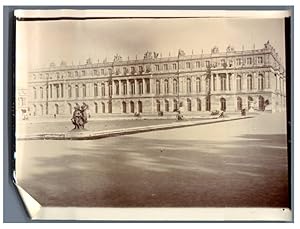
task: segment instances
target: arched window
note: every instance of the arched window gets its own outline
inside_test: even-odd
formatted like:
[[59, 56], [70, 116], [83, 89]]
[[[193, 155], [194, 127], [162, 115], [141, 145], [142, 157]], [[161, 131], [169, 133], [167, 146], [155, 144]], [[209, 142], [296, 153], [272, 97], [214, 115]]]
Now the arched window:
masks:
[[160, 105], [160, 101], [158, 100], [156, 100], [156, 106], [157, 110], [156, 108], [157, 112], [159, 112], [161, 111]]
[[248, 90], [252, 90], [253, 88], [253, 79], [252, 75], [249, 74], [247, 77], [247, 88]]
[[178, 83], [176, 79], [174, 79], [173, 82], [173, 93], [176, 94], [178, 93]]
[[206, 99], [206, 111], [210, 111], [211, 107], [211, 105], [210, 96], [207, 96]]
[[196, 91], [197, 93], [201, 92], [201, 80], [202, 79], [198, 78], [196, 80]]
[[191, 80], [189, 77], [187, 80], [187, 93], [191, 93]]
[[169, 101], [167, 100], [165, 100], [165, 112], [169, 112]]
[[135, 108], [134, 107], [134, 102], [132, 101], [130, 101], [130, 112], [133, 113], [134, 113]]
[[79, 96], [79, 86], [77, 85], [75, 85], [75, 95], [77, 99]]
[[201, 111], [201, 99], [198, 98], [197, 101], [197, 111]]
[[191, 99], [188, 98], [187, 101], [187, 111], [192, 111], [192, 108]]
[[127, 82], [126, 81], [122, 81], [122, 91], [123, 95], [126, 95], [127, 93]]
[[252, 106], [253, 108], [253, 98], [250, 96], [248, 96], [248, 111]]
[[138, 82], [138, 86], [139, 92], [138, 90], [139, 95], [143, 94], [143, 80], [139, 80]]
[[69, 114], [72, 114], [73, 108], [72, 110], [72, 105], [69, 103], [68, 102]]
[[156, 94], [160, 94], [160, 80], [156, 80]]
[[33, 116], [36, 116], [37, 110], [35, 103], [33, 106]]
[[44, 113], [43, 105], [41, 103], [40, 105], [40, 115], [43, 115]]
[[168, 79], [165, 79], [164, 82], [164, 94], [168, 94], [169, 92], [169, 84]]
[[241, 91], [242, 85], [241, 81], [241, 77], [239, 74], [236, 79], [236, 89], [237, 91]]
[[94, 109], [95, 113], [98, 113], [98, 105], [95, 101], [94, 104], [95, 111]]
[[134, 80], [130, 80], [130, 93], [131, 95], [135, 94], [135, 84]]
[[57, 104], [55, 104], [55, 114], [58, 115], [59, 113], [59, 105]]
[[221, 98], [220, 101], [220, 106], [221, 104], [220, 110], [225, 111], [226, 111], [226, 99], [225, 98]]
[[121, 93], [119, 91], [120, 89], [119, 81], [115, 81], [115, 94], [118, 95]]
[[43, 87], [40, 87], [40, 98], [43, 99]]
[[259, 74], [258, 79], [258, 90], [263, 90], [264, 88], [264, 76], [261, 74]]
[[102, 107], [102, 113], [105, 113], [105, 103], [103, 102], [101, 103]]
[[37, 94], [36, 89], [37, 88], [33, 87], [33, 95], [34, 99], [37, 99]]
[[55, 84], [56, 94], [56, 98], [59, 98], [59, 84], [57, 84], [56, 86]]
[[86, 85], [84, 83], [82, 86], [82, 91], [83, 93], [82, 92], [83, 97], [86, 97]]
[[68, 85], [68, 97], [71, 98], [72, 96], [72, 89], [71, 85]]
[[104, 98], [105, 94], [105, 84], [103, 83], [101, 83], [101, 96], [103, 96]]
[[259, 99], [259, 109], [260, 111], [264, 111], [265, 109], [265, 102], [264, 97], [260, 96], [259, 95], [258, 101]]
[[178, 109], [178, 102], [175, 98], [173, 101], [173, 111], [177, 111]]
[[237, 97], [237, 109], [238, 111], [242, 110], [243, 105], [242, 102], [242, 98], [241, 97]]
[[141, 113], [143, 112], [142, 102], [140, 101], [138, 101], [138, 112]]
[[126, 113], [127, 112], [126, 109], [126, 102], [124, 100], [122, 103], [122, 113]]
[[94, 83], [94, 96], [97, 97], [98, 95], [98, 84], [96, 83]]

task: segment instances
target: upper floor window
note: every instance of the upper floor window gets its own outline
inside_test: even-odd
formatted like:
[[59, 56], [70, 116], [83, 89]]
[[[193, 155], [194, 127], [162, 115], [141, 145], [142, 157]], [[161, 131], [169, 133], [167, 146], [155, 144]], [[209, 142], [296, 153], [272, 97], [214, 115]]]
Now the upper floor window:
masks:
[[262, 57], [258, 57], [257, 61], [258, 59], [258, 64], [262, 64], [263, 62], [263, 58]]
[[143, 71], [143, 66], [139, 66], [139, 72], [142, 73]]
[[102, 69], [100, 71], [102, 76], [103, 74], [104, 76], [104, 69]]
[[162, 65], [164, 66], [164, 70], [167, 71], [168, 69], [168, 64], [166, 64]]
[[196, 68], [200, 68], [201, 66], [200, 61], [197, 61], [196, 64]]
[[174, 62], [172, 66], [173, 70], [176, 70], [177, 68], [177, 64], [175, 63]]
[[210, 61], [205, 61], [205, 66], [208, 67], [210, 66]]
[[242, 60], [243, 59], [239, 58], [237, 59], [236, 60], [236, 65], [238, 66], [242, 65]]
[[155, 70], [158, 71], [159, 71], [159, 65], [155, 65]]
[[248, 58], [247, 59], [247, 65], [251, 65], [252, 63], [252, 58], [250, 57]]
[[82, 76], [85, 76], [86, 73], [84, 69], [81, 73], [82, 73]]
[[78, 75], [78, 71], [75, 71], [75, 77], [78, 77], [79, 73]]
[[186, 62], [186, 68], [191, 68], [191, 63], [190, 62]]
[[95, 69], [93, 72], [94, 75], [98, 75], [98, 70]]

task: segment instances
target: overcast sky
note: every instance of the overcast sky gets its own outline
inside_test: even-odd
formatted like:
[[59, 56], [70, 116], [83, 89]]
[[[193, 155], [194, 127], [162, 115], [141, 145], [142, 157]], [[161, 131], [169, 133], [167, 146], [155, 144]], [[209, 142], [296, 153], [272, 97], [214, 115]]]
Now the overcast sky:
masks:
[[162, 56], [168, 56], [170, 51], [171, 56], [176, 56], [179, 48], [183, 49], [187, 54], [191, 54], [192, 50], [196, 54], [200, 54], [202, 49], [204, 53], [210, 53], [211, 48], [215, 45], [219, 47], [220, 51], [224, 51], [229, 44], [233, 45], [236, 50], [241, 50], [243, 45], [245, 50], [254, 48], [263, 48], [264, 44], [268, 39], [278, 52], [281, 57], [284, 58], [284, 23], [283, 19], [116, 19], [112, 20], [104, 19], [99, 20], [70, 20], [48, 21], [17, 21], [17, 64], [22, 74], [33, 68], [49, 66], [52, 61], [58, 64], [63, 60], [70, 64], [84, 63], [88, 57], [92, 58], [93, 62], [102, 61], [107, 57], [108, 61], [112, 60], [114, 55], [118, 53], [126, 60], [128, 55], [131, 59], [135, 59], [136, 54], [141, 59], [147, 50], [162, 53]]

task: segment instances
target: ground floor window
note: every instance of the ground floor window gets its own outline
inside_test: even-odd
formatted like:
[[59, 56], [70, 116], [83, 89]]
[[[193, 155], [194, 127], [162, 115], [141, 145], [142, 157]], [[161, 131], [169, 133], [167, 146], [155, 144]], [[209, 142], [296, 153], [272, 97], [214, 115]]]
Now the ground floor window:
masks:
[[134, 113], [134, 102], [132, 100], [130, 103], [130, 112], [133, 113]]
[[259, 97], [259, 109], [260, 111], [264, 111], [265, 109], [265, 102], [264, 97], [260, 96]]
[[198, 97], [197, 102], [197, 111], [201, 111], [201, 101]]
[[126, 102], [123, 101], [122, 104], [122, 112], [125, 113], [126, 113]]
[[226, 99], [225, 98], [221, 98], [220, 101], [221, 106], [220, 110], [225, 111], [226, 111]]
[[206, 111], [210, 111], [211, 107], [211, 103], [210, 98], [208, 95], [206, 98]]
[[141, 113], [143, 112], [142, 102], [140, 101], [138, 101], [138, 112]]
[[237, 109], [238, 111], [242, 110], [242, 99], [243, 98], [239, 97], [237, 99]]
[[169, 112], [169, 101], [167, 100], [165, 100], [165, 111], [168, 112]]
[[189, 99], [187, 99], [187, 111], [191, 111], [192, 109], [191, 100]]

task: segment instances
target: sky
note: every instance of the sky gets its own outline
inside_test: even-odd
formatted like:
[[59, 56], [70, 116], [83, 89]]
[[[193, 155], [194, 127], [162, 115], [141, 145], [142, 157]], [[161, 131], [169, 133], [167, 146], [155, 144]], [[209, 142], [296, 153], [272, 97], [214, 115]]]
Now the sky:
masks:
[[59, 64], [62, 60], [67, 62], [67, 64], [82, 64], [86, 62], [86, 59], [91, 58], [93, 62], [102, 61], [106, 58], [109, 61], [113, 60], [114, 55], [118, 53], [126, 60], [128, 56], [132, 59], [142, 59], [144, 54], [147, 50], [159, 52], [164, 57], [169, 55], [176, 56], [179, 48], [184, 50], [186, 54], [191, 54], [193, 49], [194, 54], [209, 53], [214, 46], [218, 46], [220, 51], [225, 51], [227, 46], [230, 44], [237, 50], [242, 50], [243, 45], [245, 50], [256, 48], [263, 48], [265, 42], [269, 40], [281, 57], [284, 59], [284, 19], [219, 19], [215, 18], [179, 19], [160, 19], [124, 19], [72, 20], [44, 21], [17, 21], [16, 46], [17, 67], [19, 70], [19, 77], [26, 77], [28, 71], [35, 68], [46, 67], [52, 62]]

